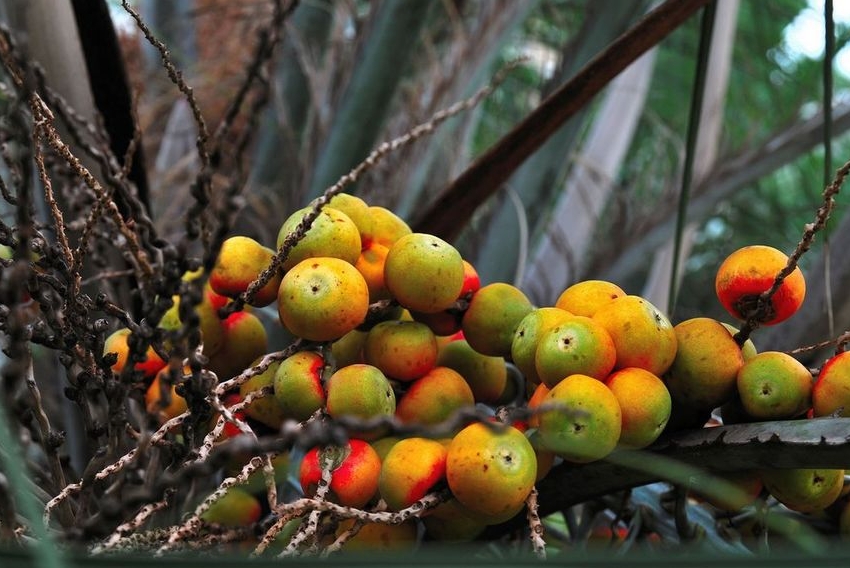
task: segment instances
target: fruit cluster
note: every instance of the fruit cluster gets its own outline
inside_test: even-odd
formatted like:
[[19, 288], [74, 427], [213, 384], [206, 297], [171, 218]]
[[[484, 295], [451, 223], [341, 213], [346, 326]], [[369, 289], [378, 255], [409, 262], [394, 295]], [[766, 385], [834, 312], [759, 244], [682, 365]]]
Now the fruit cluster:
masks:
[[[482, 285], [475, 270], [452, 245], [432, 235], [416, 233], [396, 214], [348, 194], [338, 194], [323, 207], [305, 232], [301, 222], [315, 207], [295, 211], [282, 225], [275, 246], [290, 250], [272, 277], [251, 295], [245, 294], [275, 260], [275, 251], [244, 235], [226, 239], [196, 309], [207, 368], [221, 380], [245, 377], [227, 404], [255, 395], [238, 418], [273, 433], [287, 421], [360, 420], [345, 447], [318, 446], [307, 450], [296, 467], [302, 491], [357, 510], [382, 502], [389, 511], [402, 511], [434, 491], [447, 487], [451, 498], [421, 515], [428, 537], [435, 539], [468, 539], [522, 511], [535, 484], [558, 461], [580, 464], [605, 458], [617, 448], [643, 449], [674, 428], [703, 426], [716, 408], [725, 423], [829, 415], [850, 407], [850, 356], [842, 352], [825, 364], [816, 382], [807, 368], [785, 352], [757, 352], [751, 341], [742, 341], [735, 327], [703, 316], [675, 324], [650, 302], [607, 281], [587, 280], [567, 287], [551, 306], [536, 307], [516, 286], [498, 282]], [[738, 250], [719, 267], [716, 283], [718, 298], [731, 315], [747, 324], [773, 325], [791, 316], [802, 303], [806, 284], [798, 268], [774, 287], [776, 276], [788, 259], [774, 248], [755, 246]], [[843, 486], [843, 471], [773, 470], [748, 474], [740, 483], [756, 481], [786, 506], [803, 512], [822, 508], [837, 500]], [[188, 407], [180, 392], [181, 380], [152, 349], [136, 368], [146, 379], [148, 411], [163, 421], [185, 412]], [[254, 311], [275, 304], [282, 328], [304, 341], [302, 349], [256, 373], [243, 373], [268, 352], [266, 329]], [[232, 488], [234, 504], [206, 511], [208, 522], [251, 523], [261, 515], [260, 503]], [[417, 537], [409, 522], [392, 526], [363, 526], [360, 537], [410, 542]], [[404, 426], [421, 428], [421, 435], [398, 437], [365, 425], [382, 417]], [[116, 373], [126, 365], [128, 329], [109, 337], [104, 351], [117, 353]], [[181, 325], [177, 298], [159, 326], [171, 330]], [[247, 298], [248, 307], [220, 319], [220, 309], [237, 297]], [[504, 405], [524, 410], [506, 424], [494, 417]], [[429, 429], [448, 425], [451, 431], [444, 437], [429, 436]], [[222, 438], [244, 432], [231, 424]], [[489, 410], [493, 424], [480, 421], [480, 412]], [[322, 486], [325, 471], [331, 471], [329, 486]]]

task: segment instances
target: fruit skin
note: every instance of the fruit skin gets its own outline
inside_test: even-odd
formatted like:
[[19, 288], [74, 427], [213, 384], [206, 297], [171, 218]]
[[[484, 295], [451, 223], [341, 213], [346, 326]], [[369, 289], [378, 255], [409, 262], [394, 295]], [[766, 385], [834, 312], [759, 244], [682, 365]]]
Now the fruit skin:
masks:
[[[216, 262], [210, 273], [209, 282], [212, 289], [217, 293], [231, 298], [235, 298], [245, 291], [252, 282], [270, 265], [275, 251], [246, 236], [235, 236], [227, 239], [223, 242]], [[282, 276], [276, 272], [266, 285], [259, 289], [249, 304], [259, 307], [268, 305], [275, 301]]]
[[380, 206], [369, 206], [369, 216], [373, 219], [372, 236], [373, 241], [381, 244], [389, 248], [398, 240], [402, 237], [413, 232], [406, 222], [390, 210]]
[[389, 249], [385, 246], [376, 242], [371, 242], [363, 248], [355, 264], [355, 268], [362, 274], [369, 290], [370, 304], [381, 300], [390, 299], [391, 295], [385, 284], [384, 275], [384, 271], [386, 259]]
[[565, 310], [577, 315], [592, 317], [598, 309], [612, 300], [626, 295], [625, 291], [614, 283], [602, 280], [584, 280], [571, 285], [562, 292], [555, 303], [555, 307]]
[[[362, 245], [358, 228], [352, 220], [345, 214], [331, 207], [326, 206], [320, 212], [303, 238], [290, 250], [289, 254], [282, 264], [283, 271], [287, 271], [303, 260], [315, 257], [334, 257], [345, 261], [352, 265], [356, 263], [361, 251]], [[293, 212], [284, 222], [278, 234], [276, 245], [277, 249], [281, 248], [289, 234], [295, 230], [305, 216], [312, 210], [312, 205]]]
[[534, 484], [537, 472], [537, 459], [532, 446], [522, 432], [510, 426], [506, 426], [498, 430], [480, 423], [475, 423], [466, 427], [457, 434], [449, 445], [446, 466], [447, 481], [453, 496], [467, 509], [483, 515], [487, 522], [497, 522], [506, 520], [516, 514], [522, 507]]
[[466, 340], [455, 340], [443, 346], [438, 355], [437, 365], [451, 368], [460, 374], [470, 386], [476, 402], [489, 403], [495, 403], [499, 400], [507, 385], [507, 369], [504, 358], [484, 355], [473, 349]]
[[698, 317], [681, 322], [674, 327], [677, 343], [677, 352], [665, 378], [667, 386], [674, 401], [694, 408], [710, 409], [723, 405], [737, 394], [737, 374], [744, 362], [742, 351], [726, 327], [712, 318]]
[[646, 299], [633, 295], [627, 295], [615, 299], [599, 308], [592, 318], [606, 329], [613, 340], [617, 353], [616, 369], [631, 367], [637, 367], [645, 369], [660, 377], [667, 371], [676, 356], [677, 344], [676, 334], [668, 318]]
[[822, 510], [837, 500], [843, 487], [844, 470], [834, 469], [770, 469], [761, 472], [763, 482], [766, 489], [779, 501], [790, 509], [804, 513], [810, 513]]
[[[198, 319], [204, 354], [209, 357], [220, 351], [224, 344], [224, 329], [217, 311], [226, 304], [228, 299], [212, 290], [208, 282], [203, 288], [201, 302], [194, 307], [194, 314]], [[163, 315], [158, 325], [165, 330], [179, 330], [183, 324], [180, 315], [180, 295], [172, 296], [173, 304]]]
[[[449, 336], [461, 330], [461, 325], [463, 314], [462, 310], [451, 307], [449, 309], [433, 313], [426, 313], [414, 311], [410, 312], [414, 320], [426, 324], [437, 336]], [[476, 291], [481, 287], [480, 279], [474, 267], [467, 261], [463, 259], [464, 271], [464, 281], [458, 299], [468, 299]]]
[[357, 439], [350, 439], [346, 447], [335, 447], [324, 449], [315, 446], [305, 454], [299, 470], [299, 480], [305, 495], [311, 496], [315, 495], [321, 476], [321, 469], [320, 455], [324, 452], [331, 452], [332, 458], [330, 492], [331, 499], [341, 505], [358, 508], [362, 508], [374, 497], [377, 492], [381, 466], [381, 461], [374, 449], [365, 441]]
[[516, 329], [511, 344], [511, 360], [530, 383], [539, 384], [541, 380], [536, 370], [535, 359], [536, 350], [540, 339], [543, 333], [572, 316], [571, 312], [555, 307], [541, 307], [533, 310], [523, 317]]
[[[285, 418], [283, 411], [275, 398], [274, 391], [271, 394], [255, 400], [245, 408], [246, 415], [272, 428], [278, 429]], [[239, 394], [244, 398], [251, 392], [260, 390], [268, 386], [273, 386], [275, 374], [280, 362], [275, 362], [270, 364], [264, 372], [253, 376], [239, 386]], [[258, 364], [260, 359], [253, 361], [253, 365]]]
[[322, 382], [322, 375], [324, 368], [324, 359], [317, 353], [310, 351], [301, 351], [285, 359], [278, 364], [273, 379], [275, 400], [283, 417], [295, 420], [300, 422], [306, 420], [325, 404], [326, 398], [325, 392]]
[[[741, 351], [745, 362], [758, 353], [758, 351], [753, 342], [752, 339], [747, 339], [741, 347]], [[720, 322], [729, 332], [733, 337], [737, 334], [740, 330], [732, 325], [724, 322]]]
[[237, 487], [231, 487], [199, 517], [207, 523], [214, 523], [226, 526], [248, 526], [259, 520], [263, 509], [258, 499], [249, 493]]
[[378, 323], [368, 333], [363, 348], [364, 361], [379, 368], [387, 377], [401, 381], [407, 382], [420, 378], [435, 366], [438, 352], [436, 337], [427, 325], [418, 322], [392, 320]]
[[443, 542], [468, 542], [473, 540], [486, 529], [487, 524], [482, 521], [480, 516], [466, 508], [454, 497], [427, 512], [422, 518], [428, 537]]
[[[349, 552], [394, 552], [409, 551], [415, 548], [417, 541], [417, 525], [413, 518], [398, 524], [372, 522], [363, 524], [355, 535], [345, 542], [341, 550]], [[336, 532], [337, 538], [354, 525], [355, 519], [345, 519], [340, 522]]]
[[334, 418], [346, 416], [368, 419], [380, 416], [392, 416], [396, 409], [396, 398], [390, 383], [382, 372], [374, 366], [363, 364], [355, 364], [338, 369], [328, 380], [326, 385], [327, 397], [326, 409], [329, 415]]
[[281, 323], [293, 334], [312, 341], [329, 341], [337, 339], [354, 329], [363, 322], [368, 311], [369, 301], [368, 288], [361, 274], [350, 264], [343, 260], [329, 257], [317, 257], [302, 261], [290, 269], [282, 280], [278, 297], [278, 310]]
[[672, 412], [672, 400], [666, 386], [660, 378], [646, 370], [637, 368], [626, 368], [613, 373], [606, 379], [605, 383], [615, 396], [621, 409], [622, 423], [619, 445], [625, 447], [636, 449], [647, 447], [655, 441], [665, 429]]
[[491, 356], [510, 357], [513, 337], [522, 319], [535, 308], [525, 294], [516, 287], [506, 283], [496, 282], [482, 287], [474, 293], [462, 320], [462, 328], [465, 338], [474, 349], [482, 354]]
[[343, 213], [349, 217], [355, 224], [360, 234], [361, 240], [361, 245], [364, 249], [373, 239], [374, 227], [374, 220], [369, 210], [369, 205], [362, 199], [353, 195], [343, 192], [333, 196], [328, 203], [327, 206]]
[[428, 313], [434, 313], [450, 308], [458, 298], [464, 282], [464, 267], [461, 255], [453, 246], [438, 237], [423, 233], [411, 233], [400, 238], [390, 247], [385, 263], [384, 282], [391, 295], [404, 307], [410, 310]]
[[[749, 304], [749, 310], [755, 307], [754, 301], [758, 295], [771, 288], [778, 273], [785, 268], [789, 258], [784, 253], [772, 247], [761, 245], [751, 245], [739, 249], [730, 254], [720, 265], [716, 274], [715, 285], [716, 294], [724, 308], [734, 317], [740, 320], [746, 320], [747, 314], [742, 313], [742, 304]], [[805, 297], [806, 289], [805, 279], [798, 266], [784, 280], [770, 300], [770, 312], [760, 319], [760, 324], [769, 326], [777, 324], [787, 319], [799, 309]]]
[[538, 377], [551, 389], [567, 376], [575, 374], [584, 374], [603, 381], [611, 372], [617, 359], [617, 355], [614, 343], [606, 329], [592, 319], [584, 316], [572, 316], [552, 327], [541, 335], [535, 354], [535, 366]]
[[[170, 367], [164, 367], [157, 374], [146, 391], [145, 399], [147, 412], [156, 416], [163, 422], [186, 412], [188, 408], [186, 400], [176, 392], [177, 384], [181, 379], [180, 375], [175, 382], [168, 390], [168, 403], [163, 407], [163, 400], [165, 381], [170, 377], [164, 376], [170, 372]], [[191, 373], [190, 369], [184, 369], [184, 373]]]
[[[132, 330], [125, 328], [121, 328], [109, 335], [104, 342], [104, 356], [108, 353], [117, 353], [117, 360], [111, 367], [113, 372], [120, 375], [127, 363], [129, 355], [129, 350], [128, 340]], [[161, 358], [157, 354], [153, 347], [149, 346], [146, 351], [144, 361], [137, 362], [134, 366], [134, 370], [141, 372], [146, 381], [152, 380], [161, 369], [165, 367], [167, 363]]]
[[241, 311], [231, 314], [221, 322], [224, 334], [224, 341], [221, 349], [210, 356], [208, 368], [215, 373], [220, 380], [226, 380], [240, 373], [250, 366], [258, 358], [267, 352], [268, 342], [266, 330], [259, 318], [250, 312]]
[[586, 375], [576, 374], [566, 378], [555, 386], [543, 400], [542, 404], [557, 406], [540, 414], [538, 431], [544, 448], [553, 451], [566, 460], [581, 463], [591, 462], [607, 456], [617, 445], [622, 430], [622, 415], [618, 400], [612, 391], [602, 382]]
[[402, 423], [437, 424], [449, 419], [460, 409], [473, 407], [475, 403], [473, 392], [466, 380], [456, 371], [448, 367], [436, 366], [419, 379], [411, 383], [409, 388], [402, 396], [398, 402], [396, 412], [396, 416]]
[[331, 350], [337, 369], [355, 363], [363, 363], [362, 349], [366, 339], [368, 332], [357, 329], [353, 329], [332, 343]]
[[746, 413], [753, 418], [764, 420], [777, 420], [793, 418], [811, 408], [812, 392], [812, 375], [804, 365], [784, 352], [766, 351], [758, 354], [744, 364], [737, 374], [737, 387], [741, 402]]
[[813, 415], [817, 417], [824, 416], [830, 416], [836, 413], [840, 416], [850, 416], [850, 351], [845, 351], [828, 359], [823, 365], [812, 390]]
[[393, 445], [383, 460], [379, 484], [380, 495], [386, 502], [390, 510], [397, 511], [410, 506], [430, 492], [446, 475], [447, 448], [439, 442], [424, 438], [415, 437], [401, 440]]

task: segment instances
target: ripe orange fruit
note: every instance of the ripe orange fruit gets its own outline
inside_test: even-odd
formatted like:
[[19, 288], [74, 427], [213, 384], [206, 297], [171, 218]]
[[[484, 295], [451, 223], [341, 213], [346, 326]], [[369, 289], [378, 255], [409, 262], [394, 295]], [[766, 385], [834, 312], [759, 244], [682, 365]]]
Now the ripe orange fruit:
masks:
[[322, 459], [325, 455], [330, 456], [332, 476], [330, 486], [331, 499], [344, 506], [360, 508], [367, 504], [377, 492], [381, 466], [381, 461], [374, 449], [367, 442], [357, 439], [350, 439], [346, 447], [314, 447], [305, 454], [301, 463], [299, 480], [305, 494], [311, 497], [315, 494], [321, 479]]
[[414, 321], [389, 320], [378, 323], [368, 333], [363, 348], [363, 355], [366, 363], [376, 366], [390, 378], [406, 382], [422, 377], [435, 366], [438, 352], [436, 337], [427, 325]]
[[372, 232], [371, 236], [373, 241], [381, 244], [386, 247], [390, 247], [403, 236], [410, 234], [412, 232], [409, 226], [405, 221], [390, 210], [380, 206], [368, 206], [368, 212], [373, 221]]
[[539, 431], [543, 447], [556, 453], [567, 460], [581, 463], [595, 461], [608, 455], [616, 446], [620, 437], [622, 426], [622, 415], [618, 400], [612, 391], [602, 382], [589, 376], [577, 374], [569, 376], [557, 384], [543, 400], [541, 404], [557, 407], [543, 412], [539, 416]]
[[313, 341], [328, 341], [338, 339], [362, 323], [368, 311], [369, 301], [368, 287], [362, 275], [349, 263], [341, 259], [329, 257], [317, 257], [304, 260], [290, 269], [282, 280], [278, 296], [278, 310], [281, 322], [292, 334]]
[[643, 448], [655, 441], [665, 429], [671, 414], [672, 406], [671, 397], [664, 383], [660, 378], [646, 370], [638, 368], [626, 368], [612, 374], [606, 379], [606, 384], [616, 397], [621, 409], [622, 424], [619, 442], [621, 446], [632, 448]]
[[602, 280], [587, 280], [573, 284], [563, 291], [555, 303], [555, 307], [563, 309], [577, 315], [592, 317], [600, 307], [615, 299], [626, 295], [625, 291], [614, 283]]
[[823, 365], [813, 388], [812, 395], [814, 416], [829, 416], [837, 413], [841, 416], [850, 416], [850, 351], [845, 351], [827, 360]]
[[384, 270], [386, 258], [389, 250], [386, 246], [373, 241], [368, 245], [363, 248], [355, 264], [355, 268], [362, 274], [369, 290], [370, 303], [391, 298], [390, 294], [386, 287], [384, 279]]
[[[721, 264], [717, 271], [715, 285], [717, 296], [724, 308], [734, 317], [740, 320], [746, 320], [756, 305], [756, 300], [759, 295], [771, 288], [777, 275], [787, 265], [788, 257], [784, 253], [772, 247], [761, 245], [754, 245], [741, 248], [729, 255]], [[798, 267], [785, 279], [770, 300], [768, 311], [759, 320], [762, 325], [774, 325], [787, 319], [799, 309], [805, 297], [806, 287], [804, 276]]]
[[[172, 384], [166, 392], [165, 388], [165, 380], [163, 376], [170, 372], [170, 367], [164, 367], [157, 374], [147, 389], [145, 399], [147, 412], [159, 417], [162, 422], [175, 417], [187, 411], [188, 408], [186, 400], [176, 392], [177, 383]], [[191, 371], [187, 368], [183, 371], [191, 376]], [[182, 379], [178, 376], [177, 380], [178, 382]], [[166, 393], [168, 400], [166, 404]]]
[[461, 430], [452, 440], [448, 448], [446, 471], [449, 488], [457, 500], [468, 509], [483, 516], [484, 522], [495, 523], [509, 519], [521, 510], [527, 497], [534, 485], [537, 471], [537, 459], [533, 448], [522, 432], [510, 426], [498, 429], [479, 423], [474, 423]]
[[380, 495], [386, 502], [390, 510], [400, 510], [409, 506], [429, 493], [435, 485], [445, 478], [447, 453], [446, 447], [438, 441], [417, 437], [403, 439], [394, 444], [384, 458], [379, 483]]
[[778, 420], [792, 418], [801, 414], [811, 407], [812, 375], [806, 367], [790, 355], [782, 352], [768, 351], [758, 354], [744, 364], [737, 374], [737, 387], [741, 402], [746, 413], [753, 418], [765, 420]]
[[675, 358], [677, 347], [677, 339], [672, 325], [667, 317], [647, 300], [635, 295], [625, 295], [617, 298], [605, 304], [598, 309], [592, 318], [606, 329], [614, 342], [617, 354], [616, 368], [637, 367], [645, 369], [660, 377], [666, 372]]
[[[234, 236], [225, 240], [222, 244], [218, 257], [209, 277], [209, 284], [216, 293], [233, 298], [244, 292], [248, 287], [270, 264], [275, 252], [249, 237], [243, 236]], [[280, 274], [276, 273], [265, 286], [258, 290], [250, 303], [255, 306], [265, 306], [271, 304], [276, 298], [281, 278]]]
[[[129, 348], [128, 341], [131, 331], [129, 328], [121, 328], [112, 333], [105, 339], [104, 346], [104, 355], [108, 353], [117, 353], [117, 359], [111, 368], [114, 373], [120, 374], [126, 365], [129, 355]], [[152, 380], [155, 376], [166, 364], [164, 360], [158, 356], [152, 346], [149, 346], [146, 351], [144, 360], [136, 363], [134, 367], [135, 371], [141, 371], [145, 379]]]
[[442, 366], [437, 366], [432, 369], [421, 378], [411, 383], [409, 388], [397, 403], [396, 416], [404, 423], [436, 424], [447, 420], [460, 409], [473, 407], [475, 402], [472, 390], [464, 378], [456, 371], [450, 368]]

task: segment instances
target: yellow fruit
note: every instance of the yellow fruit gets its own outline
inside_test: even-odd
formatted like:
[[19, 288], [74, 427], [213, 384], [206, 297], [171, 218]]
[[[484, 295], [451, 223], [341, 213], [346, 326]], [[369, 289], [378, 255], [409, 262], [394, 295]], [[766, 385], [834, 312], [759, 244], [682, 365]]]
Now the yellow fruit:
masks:
[[637, 368], [626, 368], [615, 372], [607, 378], [606, 384], [615, 396], [621, 409], [622, 425], [619, 441], [620, 446], [639, 449], [646, 447], [656, 440], [664, 430], [671, 415], [672, 407], [671, 397], [663, 381], [658, 377], [646, 370]]
[[439, 312], [452, 306], [458, 298], [464, 282], [464, 267], [461, 255], [452, 245], [435, 236], [422, 233], [411, 233], [400, 238], [391, 246], [386, 258], [384, 272], [384, 282], [391, 295], [404, 307], [411, 310], [427, 313]]
[[615, 299], [626, 295], [622, 288], [611, 282], [600, 280], [585, 280], [572, 285], [563, 291], [555, 303], [555, 307], [565, 310], [577, 315], [592, 317], [600, 307]]
[[[359, 257], [362, 245], [359, 231], [356, 224], [345, 214], [331, 207], [326, 206], [320, 212], [304, 236], [290, 251], [282, 266], [283, 270], [287, 271], [303, 260], [316, 257], [331, 257], [340, 259], [354, 265]], [[313, 207], [305, 207], [291, 214], [282, 225], [278, 235], [276, 244], [278, 249], [284, 244], [285, 240], [298, 226], [306, 215], [311, 211]]]

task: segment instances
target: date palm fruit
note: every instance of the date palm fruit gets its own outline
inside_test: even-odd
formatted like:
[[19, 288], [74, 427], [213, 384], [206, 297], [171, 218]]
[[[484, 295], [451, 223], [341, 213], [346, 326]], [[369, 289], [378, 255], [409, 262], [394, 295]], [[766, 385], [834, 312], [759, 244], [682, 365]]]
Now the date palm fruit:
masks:
[[369, 207], [369, 216], [373, 219], [372, 236], [373, 241], [379, 243], [388, 248], [390, 248], [397, 240], [406, 235], [412, 233], [410, 226], [402, 219], [389, 209], [379, 206], [373, 205]]
[[232, 313], [221, 322], [224, 333], [223, 344], [221, 349], [210, 356], [208, 368], [216, 374], [220, 380], [226, 380], [240, 373], [248, 367], [259, 357], [267, 352], [268, 342], [266, 330], [259, 318], [252, 313], [244, 311]]
[[[118, 356], [116, 362], [112, 364], [111, 368], [114, 373], [120, 375], [127, 364], [130, 349], [128, 343], [131, 332], [129, 328], [120, 328], [108, 336], [104, 342], [104, 355], [110, 353], [114, 353]], [[148, 346], [146, 350], [144, 360], [136, 363], [133, 370], [140, 371], [146, 382], [151, 381], [160, 370], [167, 364], [156, 352], [152, 346]]]
[[[342, 551], [353, 552], [392, 552], [396, 553], [413, 550], [417, 544], [418, 528], [414, 519], [409, 519], [401, 523], [393, 524], [382, 522], [366, 522], [359, 528], [354, 536], [345, 541], [342, 547]], [[340, 522], [335, 534], [338, 538], [347, 531], [351, 529], [355, 522], [355, 519], [345, 519]]]
[[644, 369], [636, 368], [626, 368], [612, 373], [604, 382], [615, 396], [621, 409], [622, 423], [619, 445], [628, 448], [639, 449], [650, 445], [659, 437], [666, 427], [671, 415], [672, 407], [671, 397], [663, 381], [655, 375]]
[[[177, 383], [183, 379], [181, 375], [168, 387], [166, 387], [169, 377], [164, 376], [170, 373], [170, 367], [163, 367], [156, 375], [146, 391], [145, 398], [147, 412], [158, 417], [160, 422], [164, 422], [181, 414], [188, 410], [187, 401], [177, 393]], [[191, 370], [187, 368], [182, 372], [191, 374]]]
[[462, 320], [462, 328], [465, 338], [473, 349], [485, 355], [504, 357], [510, 357], [514, 335], [521, 321], [534, 307], [525, 294], [518, 288], [509, 284], [498, 282], [484, 286], [474, 293]]
[[[275, 251], [246, 236], [233, 236], [223, 242], [215, 264], [210, 273], [209, 281], [210, 285], [215, 292], [227, 297], [234, 298], [246, 291], [249, 286], [270, 264]], [[268, 305], [275, 302], [282, 275], [276, 270], [271, 279], [254, 294], [250, 304], [259, 307]]]
[[586, 375], [576, 374], [568, 377], [557, 384], [542, 401], [541, 405], [552, 406], [552, 410], [544, 410], [539, 417], [539, 431], [543, 447], [554, 452], [566, 460], [581, 463], [591, 462], [603, 458], [615, 449], [620, 437], [622, 426], [622, 415], [618, 400], [612, 391], [602, 382]]
[[403, 439], [394, 444], [383, 459], [378, 491], [390, 510], [398, 511], [410, 506], [430, 492], [439, 483], [445, 479], [447, 452], [446, 446], [437, 441], [419, 437]]
[[[249, 393], [270, 387], [273, 391], [260, 398], [253, 400], [244, 410], [249, 417], [277, 430], [284, 420], [285, 416], [275, 397], [273, 388], [275, 374], [280, 362], [274, 361], [262, 373], [256, 374], [240, 385], [239, 390], [241, 397], [247, 397]], [[252, 365], [259, 363], [260, 359], [256, 359]]]
[[251, 494], [237, 487], [229, 487], [223, 496], [211, 504], [207, 510], [201, 514], [201, 519], [208, 523], [213, 523], [225, 526], [242, 527], [248, 526], [259, 520], [262, 510], [259, 500]]
[[369, 205], [362, 199], [353, 195], [343, 192], [332, 197], [328, 203], [327, 206], [343, 213], [349, 217], [357, 227], [361, 238], [361, 245], [364, 249], [367, 244], [373, 241], [374, 227], [374, 217], [370, 214]]
[[346, 446], [315, 447], [306, 452], [302, 460], [299, 472], [299, 480], [305, 495], [314, 497], [322, 476], [322, 466], [327, 463], [332, 473], [329, 496], [330, 500], [348, 507], [362, 508], [376, 495], [381, 468], [381, 461], [374, 449], [365, 441], [351, 438]]
[[481, 516], [465, 507], [456, 498], [452, 498], [424, 514], [422, 519], [428, 537], [435, 540], [446, 543], [456, 543], [472, 541], [486, 529], [487, 524], [481, 520]]
[[592, 317], [598, 309], [612, 300], [626, 295], [625, 291], [614, 283], [602, 280], [586, 280], [575, 283], [564, 290], [559, 296], [554, 306], [577, 315]]
[[[463, 311], [453, 307], [443, 311], [432, 313], [426, 313], [414, 311], [409, 312], [413, 319], [427, 325], [437, 336], [449, 336], [461, 330]], [[464, 278], [458, 300], [468, 300], [481, 286], [480, 278], [475, 268], [470, 262], [463, 260], [464, 272]]]
[[475, 403], [473, 392], [466, 380], [456, 371], [448, 367], [436, 366], [429, 371], [422, 377], [412, 382], [406, 392], [402, 395], [397, 404], [396, 417], [402, 422], [408, 424], [437, 424], [449, 419], [460, 409], [473, 407]]
[[764, 486], [777, 500], [790, 509], [798, 512], [809, 513], [823, 510], [837, 500], [842, 490], [844, 482], [844, 470], [816, 468], [812, 469], [775, 469], [763, 470], [761, 474]]
[[[381, 416], [393, 416], [396, 409], [396, 398], [390, 382], [378, 368], [367, 364], [356, 364], [338, 369], [328, 380], [326, 386], [327, 398], [326, 409], [328, 414], [333, 418], [352, 417], [366, 420]], [[372, 432], [368, 433], [359, 433], [358, 437], [373, 439], [379, 437], [379, 433]]]
[[348, 262], [334, 257], [314, 257], [300, 262], [289, 270], [282, 280], [278, 297], [278, 311], [281, 322], [293, 334], [312, 341], [327, 341], [336, 340], [363, 323], [369, 308], [368, 288], [361, 274]]
[[389, 248], [377, 242], [373, 241], [363, 247], [359, 256], [355, 263], [355, 267], [363, 276], [369, 290], [370, 303], [390, 299], [391, 295], [385, 284], [384, 275], [384, 269]]
[[637, 367], [645, 369], [660, 377], [666, 372], [675, 358], [677, 347], [677, 339], [672, 325], [667, 317], [647, 300], [635, 295], [627, 295], [616, 298], [602, 306], [594, 314], [592, 318], [606, 329], [614, 342], [617, 354], [615, 369], [630, 367]]
[[614, 342], [604, 327], [589, 317], [581, 316], [571, 316], [550, 328], [540, 336], [535, 353], [535, 369], [542, 382], [552, 388], [567, 376], [578, 374], [584, 374], [603, 381], [613, 369], [617, 358]]
[[494, 403], [499, 400], [507, 385], [507, 369], [504, 358], [484, 355], [473, 349], [466, 340], [461, 339], [446, 343], [439, 352], [437, 360], [437, 365], [451, 368], [461, 375], [469, 385], [472, 391], [476, 402], [489, 403]]
[[379, 368], [388, 378], [408, 382], [422, 377], [435, 366], [438, 352], [436, 337], [426, 324], [412, 321], [389, 320], [377, 324], [368, 333], [363, 348], [364, 361]]
[[540, 338], [543, 333], [572, 316], [571, 312], [555, 307], [543, 307], [534, 309], [523, 317], [516, 329], [511, 344], [511, 359], [514, 364], [528, 381], [533, 384], [539, 384], [541, 380], [537, 372], [535, 362], [535, 355]]
[[843, 416], [850, 416], [850, 352], [845, 351], [830, 358], [823, 364], [812, 391], [813, 407], [813, 416], [829, 416], [836, 414]]
[[682, 322], [676, 325], [674, 329], [677, 341], [677, 351], [674, 360], [667, 373], [666, 383], [674, 402], [696, 408], [710, 409], [723, 405], [737, 394], [736, 378], [739, 370], [744, 363], [742, 350], [734, 340], [732, 334], [718, 321], [704, 317], [697, 317]]
[[502, 522], [512, 517], [520, 511], [535, 482], [537, 471], [537, 460], [533, 447], [522, 432], [510, 426], [496, 428], [480, 423], [474, 423], [461, 430], [452, 440], [448, 448], [446, 471], [449, 488], [456, 499], [469, 510], [480, 515], [482, 520], [488, 523]]
[[749, 416], [761, 420], [779, 420], [793, 418], [807, 411], [812, 406], [812, 375], [804, 365], [786, 353], [774, 351], [767, 351], [758, 354], [744, 364], [737, 374], [737, 388], [743, 408]]
[[758, 296], [772, 287], [777, 276], [786, 266], [789, 258], [784, 253], [772, 247], [761, 245], [752, 245], [740, 248], [729, 255], [718, 268], [715, 281], [716, 294], [724, 308], [734, 317], [740, 320], [746, 320], [751, 314], [757, 316], [757, 320], [763, 325], [775, 325], [792, 316], [800, 307], [805, 297], [806, 287], [804, 275], [797, 266], [784, 280], [770, 300], [763, 314], [754, 314]]
[[326, 396], [322, 381], [322, 375], [324, 368], [324, 360], [322, 356], [312, 351], [301, 351], [290, 356], [279, 363], [276, 368], [273, 379], [274, 389], [274, 397], [284, 419], [292, 419], [300, 422], [306, 420], [324, 405], [326, 401]]
[[389, 249], [385, 263], [384, 276], [385, 285], [394, 299], [407, 309], [428, 313], [440, 312], [451, 307], [458, 298], [464, 282], [464, 268], [461, 255], [453, 246], [438, 237], [423, 233], [411, 233], [398, 239]]
[[[330, 207], [324, 207], [304, 235], [291, 250], [282, 264], [283, 271], [287, 271], [305, 259], [317, 257], [334, 257], [345, 261], [354, 266], [360, 254], [362, 245], [357, 225], [345, 214]], [[278, 251], [287, 239], [297, 228], [305, 216], [312, 211], [313, 207], [305, 207], [291, 214], [284, 222], [278, 234], [276, 244]]]

